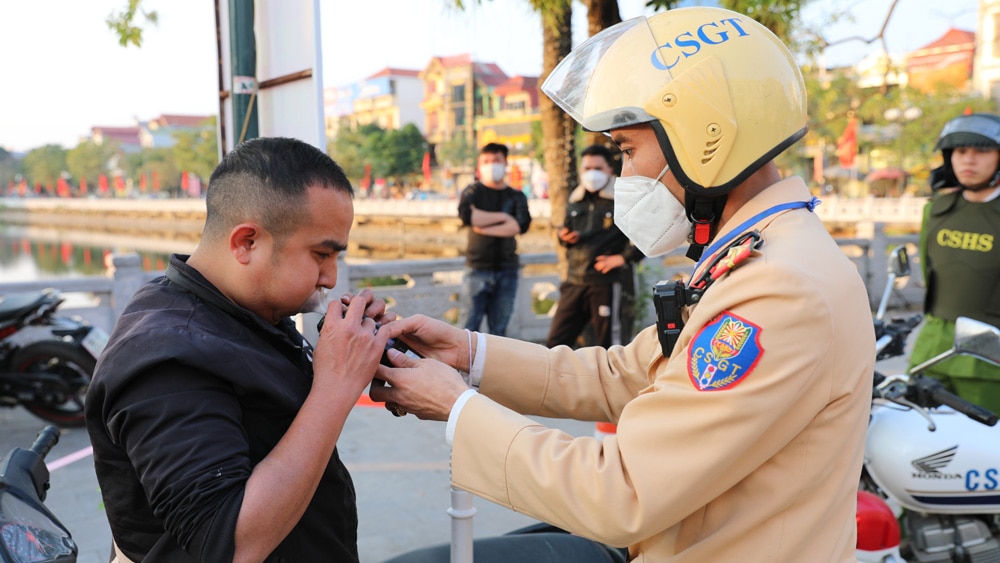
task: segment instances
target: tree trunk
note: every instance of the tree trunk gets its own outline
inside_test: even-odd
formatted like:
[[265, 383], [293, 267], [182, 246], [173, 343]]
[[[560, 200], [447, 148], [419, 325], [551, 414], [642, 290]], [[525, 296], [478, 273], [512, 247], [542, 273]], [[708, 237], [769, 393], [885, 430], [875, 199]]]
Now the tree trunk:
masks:
[[[577, 176], [575, 152], [575, 121], [546, 96], [540, 96], [540, 102], [544, 164], [549, 180], [548, 196], [551, 202], [551, 223], [555, 228], [563, 224], [569, 187], [577, 185]], [[572, 47], [571, 20], [572, 9], [570, 0], [564, 0], [555, 9], [542, 11], [543, 43], [543, 81], [570, 51]], [[564, 253], [557, 244], [560, 276], [564, 277], [566, 269]]]
[[[587, 7], [588, 36], [592, 37], [603, 30], [622, 21], [619, 9], [618, 0], [580, 0]], [[617, 149], [607, 136], [601, 133], [585, 132], [584, 140], [587, 146], [598, 144], [607, 146], [617, 153]]]

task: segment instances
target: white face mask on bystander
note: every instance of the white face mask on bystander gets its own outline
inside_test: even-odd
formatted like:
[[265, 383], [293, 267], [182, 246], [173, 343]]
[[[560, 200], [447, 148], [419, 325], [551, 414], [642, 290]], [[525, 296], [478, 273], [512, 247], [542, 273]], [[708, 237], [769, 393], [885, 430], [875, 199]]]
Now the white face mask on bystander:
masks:
[[589, 192], [597, 192], [606, 187], [611, 176], [600, 170], [592, 169], [581, 172], [580, 179], [580, 184]]
[[614, 214], [615, 223], [630, 240], [648, 257], [662, 256], [684, 244], [690, 235], [692, 224], [688, 218], [684, 206], [660, 180], [670, 168], [667, 164], [656, 179], [639, 176], [619, 177], [615, 179], [614, 190], [615, 209]]
[[492, 183], [498, 183], [502, 181], [505, 175], [505, 165], [500, 163], [485, 163], [480, 165], [478, 170], [480, 179]]

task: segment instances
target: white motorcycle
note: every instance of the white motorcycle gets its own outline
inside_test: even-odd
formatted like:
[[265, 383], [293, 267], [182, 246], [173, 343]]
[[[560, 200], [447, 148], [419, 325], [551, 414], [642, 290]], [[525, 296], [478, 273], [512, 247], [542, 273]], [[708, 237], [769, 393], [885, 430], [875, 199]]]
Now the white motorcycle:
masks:
[[[888, 563], [908, 560], [922, 563], [951, 562], [1000, 562], [1000, 434], [996, 415], [945, 390], [939, 381], [921, 375], [925, 369], [956, 355], [969, 355], [1000, 366], [1000, 329], [965, 317], [957, 318], [953, 348], [900, 375], [884, 376], [876, 373], [859, 500], [858, 561]], [[919, 321], [914, 317], [883, 324], [877, 348], [880, 358], [900, 354], [907, 336]], [[883, 507], [866, 505], [882, 498], [892, 510], [887, 516]], [[905, 541], [901, 550], [895, 517], [899, 517]]]

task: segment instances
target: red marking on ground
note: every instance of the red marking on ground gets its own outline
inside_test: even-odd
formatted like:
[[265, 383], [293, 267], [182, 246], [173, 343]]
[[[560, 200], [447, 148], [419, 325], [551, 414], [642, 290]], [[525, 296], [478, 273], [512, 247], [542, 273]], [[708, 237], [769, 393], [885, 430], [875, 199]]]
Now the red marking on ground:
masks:
[[380, 407], [384, 406], [384, 402], [373, 402], [367, 394], [362, 394], [359, 398], [355, 406], [376, 407]]

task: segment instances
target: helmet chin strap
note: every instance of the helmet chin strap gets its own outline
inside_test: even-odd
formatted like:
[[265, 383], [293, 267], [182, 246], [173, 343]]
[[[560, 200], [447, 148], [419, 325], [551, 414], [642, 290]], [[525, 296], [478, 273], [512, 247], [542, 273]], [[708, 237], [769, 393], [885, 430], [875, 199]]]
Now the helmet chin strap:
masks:
[[719, 223], [727, 198], [728, 194], [716, 197], [710, 197], [698, 196], [689, 191], [685, 191], [685, 206], [688, 217], [693, 222], [692, 233], [690, 237], [691, 242], [686, 255], [695, 262], [699, 261], [705, 248], [717, 234]]

